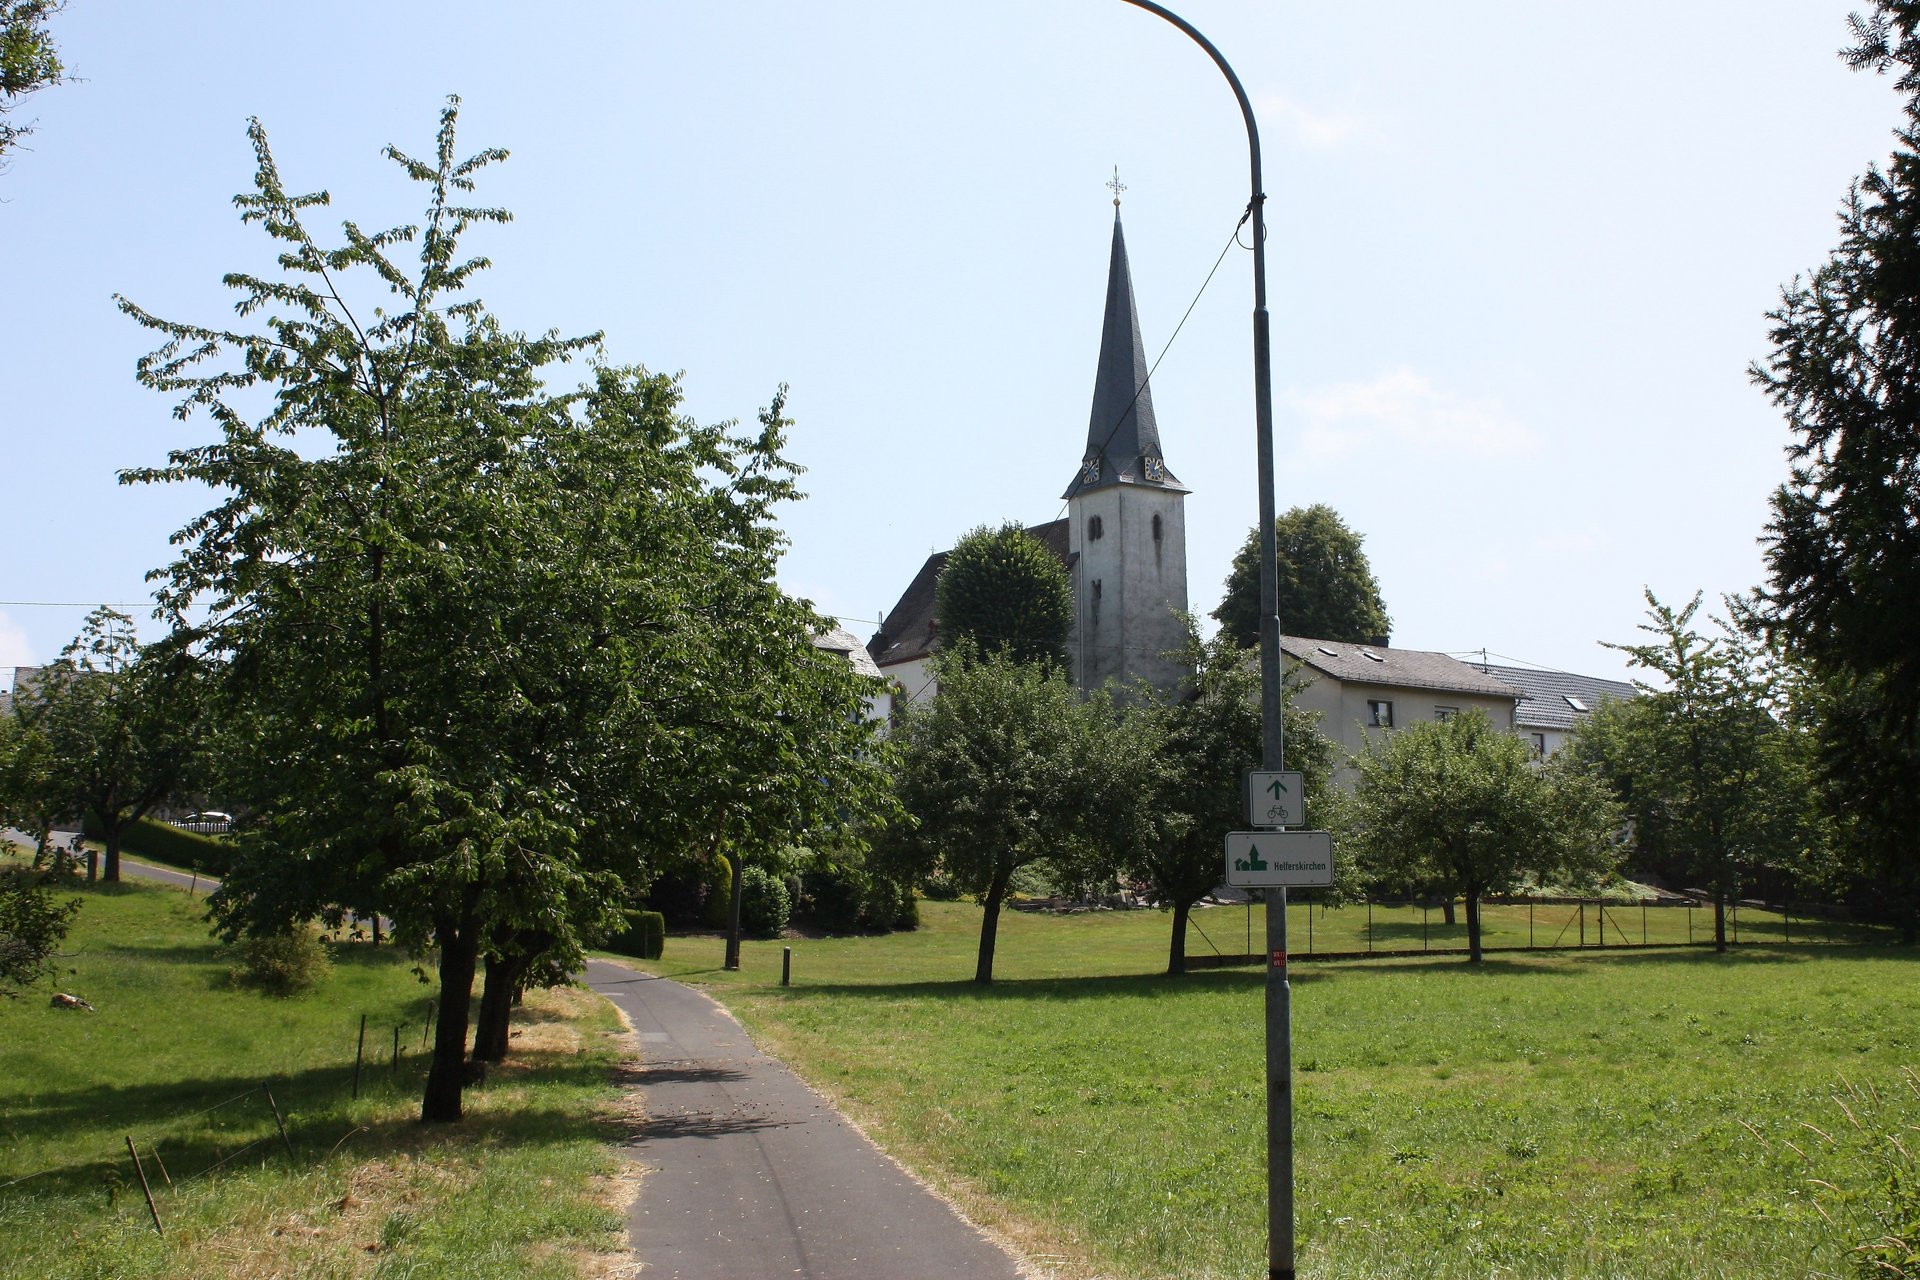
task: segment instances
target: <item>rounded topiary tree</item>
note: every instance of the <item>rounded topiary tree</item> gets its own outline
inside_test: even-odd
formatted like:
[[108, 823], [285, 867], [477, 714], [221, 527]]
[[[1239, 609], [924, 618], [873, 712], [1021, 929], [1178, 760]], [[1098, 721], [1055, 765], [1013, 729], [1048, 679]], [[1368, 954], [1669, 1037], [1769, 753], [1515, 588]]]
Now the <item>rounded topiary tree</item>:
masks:
[[942, 636], [946, 641], [969, 640], [983, 653], [1005, 652], [1020, 662], [1066, 663], [1066, 641], [1074, 621], [1074, 604], [1065, 566], [1053, 550], [1011, 521], [995, 529], [983, 525], [962, 537], [949, 554], [936, 585], [936, 609]]

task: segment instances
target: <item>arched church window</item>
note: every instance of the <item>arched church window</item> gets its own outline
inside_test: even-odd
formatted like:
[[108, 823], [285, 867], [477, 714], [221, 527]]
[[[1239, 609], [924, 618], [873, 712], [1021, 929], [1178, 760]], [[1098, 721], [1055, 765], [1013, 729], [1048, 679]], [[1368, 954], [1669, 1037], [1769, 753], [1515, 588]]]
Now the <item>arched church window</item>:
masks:
[[1102, 519], [1098, 514], [1088, 517], [1087, 528], [1087, 536], [1090, 541], [1099, 540], [1103, 535], [1103, 524]]
[[1155, 542], [1159, 542], [1162, 538], [1162, 517], [1159, 513], [1155, 513], [1152, 518], [1151, 526], [1152, 530], [1152, 537]]

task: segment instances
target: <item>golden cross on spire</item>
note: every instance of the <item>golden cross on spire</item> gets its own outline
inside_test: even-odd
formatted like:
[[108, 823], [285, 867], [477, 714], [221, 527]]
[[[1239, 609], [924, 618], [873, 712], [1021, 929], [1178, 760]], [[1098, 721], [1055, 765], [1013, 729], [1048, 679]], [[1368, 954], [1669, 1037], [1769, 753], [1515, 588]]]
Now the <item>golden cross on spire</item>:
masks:
[[1114, 192], [1113, 203], [1117, 210], [1120, 206], [1120, 193], [1129, 188], [1118, 179], [1117, 164], [1114, 168], [1112, 180], [1104, 185]]

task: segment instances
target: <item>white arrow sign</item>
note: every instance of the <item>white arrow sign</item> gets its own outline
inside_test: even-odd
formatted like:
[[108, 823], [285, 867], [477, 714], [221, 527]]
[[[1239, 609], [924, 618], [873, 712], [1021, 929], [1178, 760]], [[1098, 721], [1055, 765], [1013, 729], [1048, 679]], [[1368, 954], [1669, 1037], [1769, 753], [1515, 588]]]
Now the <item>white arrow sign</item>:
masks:
[[1333, 882], [1333, 855], [1331, 834], [1324, 831], [1257, 831], [1229, 833], [1226, 838], [1226, 884], [1239, 888], [1292, 887], [1325, 887]]
[[1295, 771], [1255, 771], [1249, 771], [1247, 789], [1247, 811], [1249, 824], [1258, 827], [1283, 827], [1298, 826], [1305, 822], [1304, 783], [1302, 773]]

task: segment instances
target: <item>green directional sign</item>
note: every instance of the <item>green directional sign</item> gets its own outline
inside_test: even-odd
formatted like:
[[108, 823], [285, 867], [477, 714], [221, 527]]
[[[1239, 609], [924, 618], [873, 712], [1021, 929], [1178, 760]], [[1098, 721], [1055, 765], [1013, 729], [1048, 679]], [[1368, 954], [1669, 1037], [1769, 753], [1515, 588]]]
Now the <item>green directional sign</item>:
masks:
[[1258, 827], [1288, 827], [1299, 826], [1306, 822], [1303, 775], [1296, 771], [1275, 771], [1255, 770], [1249, 772], [1247, 783], [1247, 818], [1250, 825]]
[[1226, 883], [1235, 888], [1320, 887], [1331, 885], [1333, 878], [1332, 839], [1327, 831], [1272, 831], [1230, 832], [1226, 838]]

